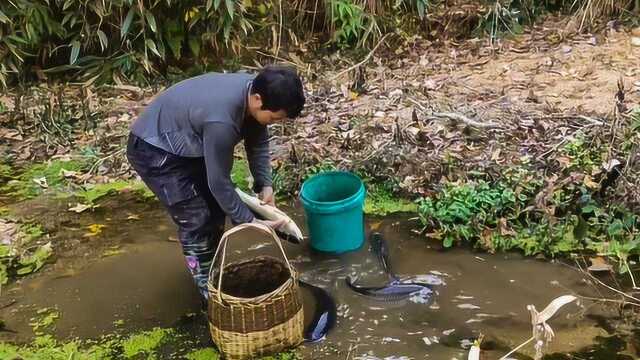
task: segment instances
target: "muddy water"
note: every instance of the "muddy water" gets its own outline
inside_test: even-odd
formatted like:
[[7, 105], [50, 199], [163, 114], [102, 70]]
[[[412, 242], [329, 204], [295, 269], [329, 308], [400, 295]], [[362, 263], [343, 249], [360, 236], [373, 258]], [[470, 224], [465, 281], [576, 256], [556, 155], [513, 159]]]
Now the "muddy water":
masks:
[[[304, 279], [329, 291], [334, 297], [339, 308], [338, 324], [324, 342], [302, 346], [301, 351], [309, 359], [466, 359], [467, 344], [482, 333], [486, 339], [488, 359], [496, 359], [532, 335], [526, 304], [533, 304], [541, 311], [553, 298], [572, 292], [593, 297], [594, 291], [580, 274], [565, 265], [524, 258], [515, 254], [491, 255], [460, 249], [445, 251], [432, 247], [410, 230], [416, 225], [401, 217], [368, 220], [368, 229], [375, 228], [384, 234], [390, 245], [392, 268], [401, 276], [417, 275], [433, 283], [434, 294], [430, 299], [415, 297], [405, 302], [384, 303], [368, 300], [350, 291], [344, 281], [345, 275], [356, 276], [359, 284], [379, 284], [387, 280], [366, 244], [360, 250], [340, 256], [315, 253], [306, 246], [286, 244], [286, 252]], [[173, 226], [161, 209], [128, 206], [126, 210], [137, 213], [136, 221], [102, 217], [97, 220], [107, 225], [102, 241], [118, 244], [118, 254], [104, 258], [89, 252], [85, 259], [63, 256], [46, 271], [3, 290], [0, 303], [17, 302], [0, 310], [0, 315], [14, 332], [0, 335], [5, 340], [26, 341], [33, 335], [29, 323], [37, 310], [46, 307], [55, 307], [61, 313], [53, 334], [61, 338], [93, 338], [116, 331], [131, 331], [160, 326], [178, 326], [206, 346], [208, 340], [206, 320], [200, 310], [199, 299], [184, 266], [178, 244], [167, 240], [176, 235]], [[610, 337], [590, 316], [605, 311], [587, 302], [579, 305], [568, 305], [551, 324], [557, 335], [548, 352], [577, 352]], [[261, 254], [277, 254], [267, 238], [233, 238], [229, 251], [232, 259]], [[610, 352], [601, 356], [587, 350], [588, 355], [580, 358], [613, 359]], [[520, 358], [525, 359], [533, 354], [528, 346]], [[612, 354], [629, 353], [624, 345]], [[308, 313], [314, 302], [306, 295]], [[70, 232], [63, 236], [78, 237], [81, 233]], [[291, 211], [299, 220], [302, 214]]]

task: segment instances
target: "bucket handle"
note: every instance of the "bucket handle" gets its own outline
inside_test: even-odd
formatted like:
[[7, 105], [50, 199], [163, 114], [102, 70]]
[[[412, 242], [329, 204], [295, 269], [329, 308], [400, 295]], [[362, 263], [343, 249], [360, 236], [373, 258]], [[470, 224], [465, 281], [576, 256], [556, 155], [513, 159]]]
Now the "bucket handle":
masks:
[[218, 283], [217, 289], [219, 301], [222, 302], [222, 277], [224, 269], [224, 265], [226, 256], [226, 251], [228, 239], [230, 236], [240, 231], [250, 228], [256, 229], [271, 236], [271, 238], [275, 243], [281, 252], [292, 277], [295, 271], [289, 261], [279, 238], [272, 228], [263, 224], [255, 223], [244, 223], [236, 226], [224, 233], [222, 236], [212, 260], [212, 265], [209, 274], [210, 279], [213, 275], [213, 269], [219, 254], [221, 253], [221, 262], [220, 260]]

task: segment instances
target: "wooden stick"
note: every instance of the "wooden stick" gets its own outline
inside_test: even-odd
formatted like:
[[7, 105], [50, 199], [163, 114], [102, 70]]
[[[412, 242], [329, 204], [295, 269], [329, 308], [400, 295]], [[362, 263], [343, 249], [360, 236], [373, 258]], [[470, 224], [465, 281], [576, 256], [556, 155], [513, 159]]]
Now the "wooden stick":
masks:
[[448, 112], [435, 112], [431, 114], [435, 117], [443, 118], [448, 118], [453, 120], [462, 122], [466, 124], [474, 127], [487, 129], [496, 128], [500, 128], [500, 126], [496, 124], [492, 123], [484, 123], [473, 120], [461, 114]]
[[507, 354], [500, 358], [499, 360], [504, 360], [527, 344], [535, 339], [534, 337], [531, 337], [523, 343], [518, 346], [512, 350]]
[[388, 34], [384, 35], [380, 40], [364, 59], [360, 62], [346, 69], [341, 71], [329, 79], [329, 81], [332, 81], [341, 76], [361, 66], [367, 62], [375, 52], [382, 43], [390, 34], [389, 32]]
[[416, 105], [421, 111], [425, 113], [429, 116], [433, 118], [448, 118], [453, 120], [462, 122], [468, 125], [483, 129], [500, 128], [501, 126], [497, 124], [491, 123], [484, 123], [473, 120], [461, 114], [449, 112], [430, 112], [421, 103], [411, 97], [407, 97], [407, 100]]

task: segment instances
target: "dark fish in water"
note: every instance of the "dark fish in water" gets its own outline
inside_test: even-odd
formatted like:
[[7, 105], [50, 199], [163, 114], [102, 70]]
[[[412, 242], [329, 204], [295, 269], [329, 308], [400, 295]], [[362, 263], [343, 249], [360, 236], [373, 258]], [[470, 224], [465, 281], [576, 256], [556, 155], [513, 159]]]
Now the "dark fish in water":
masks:
[[407, 299], [415, 295], [419, 294], [424, 298], [429, 298], [433, 292], [429, 284], [413, 281], [402, 281], [398, 276], [394, 274], [391, 268], [389, 258], [389, 250], [386, 242], [381, 233], [375, 232], [370, 235], [370, 241], [372, 250], [376, 255], [384, 271], [391, 279], [386, 285], [374, 287], [365, 287], [354, 284], [350, 277], [345, 278], [347, 285], [354, 291], [362, 295], [376, 300], [385, 301], [398, 301]]
[[312, 285], [301, 280], [299, 280], [300, 286], [309, 290], [315, 298], [317, 306], [315, 310], [313, 319], [304, 331], [304, 338], [305, 342], [317, 342], [323, 340], [328, 332], [332, 329], [336, 322], [337, 307], [334, 301], [328, 293], [323, 289]]
[[398, 277], [392, 271], [389, 259], [389, 250], [387, 244], [381, 233], [375, 232], [370, 235], [370, 241], [373, 252], [376, 254], [381, 265], [386, 274], [388, 274], [393, 280], [398, 281]]
[[399, 301], [407, 299], [419, 293], [424, 296], [428, 296], [433, 292], [430, 288], [421, 284], [409, 283], [402, 283], [397, 281], [393, 281], [383, 286], [377, 286], [367, 287], [354, 284], [351, 278], [347, 276], [346, 282], [349, 287], [356, 292], [362, 295], [376, 300], [385, 301]]

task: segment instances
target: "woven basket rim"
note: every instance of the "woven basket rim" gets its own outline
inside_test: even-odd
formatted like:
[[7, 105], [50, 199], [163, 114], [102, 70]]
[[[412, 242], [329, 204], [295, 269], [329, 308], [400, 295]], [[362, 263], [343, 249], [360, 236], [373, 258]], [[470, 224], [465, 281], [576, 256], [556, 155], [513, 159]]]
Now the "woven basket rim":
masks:
[[248, 263], [257, 262], [265, 260], [270, 260], [282, 264], [286, 269], [290, 271], [290, 277], [277, 288], [270, 292], [254, 297], [249, 298], [245, 297], [238, 297], [227, 294], [223, 290], [218, 291], [217, 287], [212, 283], [212, 279], [210, 276], [207, 287], [210, 297], [217, 296], [219, 292], [222, 299], [228, 301], [236, 303], [254, 303], [258, 298], [260, 302], [262, 302], [279, 295], [288, 289], [292, 284], [292, 282], [296, 282], [298, 278], [298, 274], [293, 267], [289, 268], [287, 267], [285, 262], [272, 256], [266, 255], [261, 255], [250, 259], [246, 259], [234, 262], [228, 263], [225, 268], [241, 266]]

